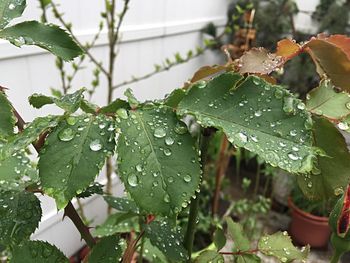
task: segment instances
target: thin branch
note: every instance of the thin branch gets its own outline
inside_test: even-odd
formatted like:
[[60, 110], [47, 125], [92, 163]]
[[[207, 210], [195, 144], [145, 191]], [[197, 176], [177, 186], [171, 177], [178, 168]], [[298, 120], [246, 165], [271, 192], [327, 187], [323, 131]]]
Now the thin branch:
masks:
[[64, 20], [62, 16], [59, 12], [55, 3], [53, 2], [51, 2], [52, 7], [55, 15], [60, 22], [64, 27], [71, 35], [74, 41], [83, 49], [85, 53], [96, 66], [97, 66], [107, 77], [108, 73], [101, 63], [97, 61], [89, 51], [84, 46], [77, 38], [73, 33], [70, 25], [66, 22]]
[[173, 63], [169, 65], [165, 66], [161, 68], [157, 68], [153, 70], [153, 71], [139, 77], [134, 77], [131, 79], [117, 84], [113, 86], [113, 88], [114, 90], [126, 85], [127, 85], [143, 80], [147, 79], [159, 73], [167, 71], [174, 67], [185, 63], [203, 54], [203, 53], [209, 48], [205, 47], [202, 52], [200, 52], [192, 56], [187, 58], [182, 61], [177, 63]]

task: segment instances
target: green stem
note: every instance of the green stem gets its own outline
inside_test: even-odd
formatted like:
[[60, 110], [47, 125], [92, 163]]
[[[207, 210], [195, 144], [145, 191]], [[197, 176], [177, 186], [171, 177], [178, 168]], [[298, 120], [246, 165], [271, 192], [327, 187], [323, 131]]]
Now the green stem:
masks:
[[341, 257], [343, 253], [336, 250], [335, 250], [332, 256], [330, 263], [337, 263], [339, 262]]
[[[184, 239], [184, 245], [188, 252], [188, 262], [191, 262], [191, 257], [193, 246], [194, 239], [195, 235], [195, 230], [198, 212], [199, 204], [199, 196], [197, 192], [194, 198], [191, 199], [189, 216], [188, 217], [188, 221], [186, 233]], [[206, 155], [209, 143], [209, 139], [211, 134], [211, 130], [209, 129], [203, 129], [202, 132], [199, 137], [199, 141], [201, 152], [201, 158], [202, 168], [205, 172]]]

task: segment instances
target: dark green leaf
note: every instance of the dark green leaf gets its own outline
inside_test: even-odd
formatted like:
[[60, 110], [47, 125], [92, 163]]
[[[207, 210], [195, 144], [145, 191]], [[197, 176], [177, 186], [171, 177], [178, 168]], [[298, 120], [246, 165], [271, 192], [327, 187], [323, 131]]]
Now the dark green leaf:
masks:
[[224, 258], [222, 255], [215, 251], [208, 250], [203, 252], [196, 258], [195, 263], [206, 263], [210, 262], [215, 263], [224, 263]]
[[326, 79], [320, 82], [320, 86], [312, 90], [308, 95], [306, 103], [306, 106], [309, 111], [317, 115], [321, 115], [332, 120], [339, 120], [345, 117], [350, 114], [350, 95], [345, 92], [337, 92], [333, 89], [335, 88], [330, 81]]
[[14, 248], [12, 252], [12, 257], [9, 263], [51, 263], [55, 262], [60, 263], [68, 263], [69, 261], [61, 251], [55, 246], [43, 241], [29, 241], [22, 243]]
[[80, 107], [84, 112], [94, 114], [98, 111], [98, 106], [86, 100], [82, 100], [80, 106]]
[[53, 104], [54, 102], [53, 98], [45, 95], [39, 94], [34, 93], [34, 94], [30, 96], [28, 100], [29, 100], [30, 105], [34, 106], [33, 107], [38, 109], [44, 106], [44, 105]]
[[103, 194], [103, 185], [102, 185], [98, 183], [94, 183], [87, 188], [81, 193], [76, 196], [79, 198], [86, 198], [96, 194], [101, 195]]
[[11, 156], [3, 160], [0, 160], [0, 189], [17, 188], [19, 187], [22, 188], [26, 185], [37, 182], [37, 171], [32, 166], [29, 159], [24, 152], [19, 152], [15, 153]]
[[156, 221], [152, 221], [151, 223], [145, 226], [145, 235], [150, 239], [151, 243], [155, 246], [161, 251], [162, 251], [167, 258], [174, 261], [179, 262], [185, 261], [187, 258], [187, 252], [183, 246], [182, 243], [183, 238], [180, 233], [171, 227], [169, 223], [165, 221], [161, 222]]
[[49, 116], [45, 117], [38, 117], [32, 122], [21, 132], [9, 138], [7, 143], [3, 145], [0, 144], [0, 160], [3, 160], [9, 157], [16, 152], [26, 148], [33, 142], [37, 140], [40, 135], [54, 127], [57, 126], [59, 118], [58, 116]]
[[0, 29], [4, 28], [11, 20], [20, 16], [21, 16], [26, 6], [26, 1], [24, 0], [4, 0], [0, 1]]
[[176, 89], [170, 94], [166, 98], [164, 102], [164, 104], [170, 107], [175, 108], [177, 107], [180, 102], [184, 97], [186, 95], [186, 91], [183, 89]]
[[314, 169], [312, 173], [303, 175], [298, 175], [297, 180], [300, 187], [306, 196], [313, 199], [322, 199], [332, 197], [341, 193], [344, 188], [349, 184], [350, 180], [349, 166], [350, 162], [350, 155], [348, 151], [346, 143], [341, 133], [336, 129], [334, 125], [325, 119], [319, 118], [315, 118], [314, 133], [315, 144], [325, 151], [326, 156], [318, 156], [318, 168]]
[[59, 107], [63, 109], [66, 113], [72, 113], [76, 111], [80, 106], [82, 101], [83, 101], [83, 93], [86, 89], [81, 89], [73, 93], [65, 95], [59, 98], [51, 97], [39, 94], [33, 94], [33, 95], [29, 97], [29, 102], [32, 106], [36, 108], [40, 108], [45, 105], [50, 104], [55, 104]]
[[0, 90], [0, 138], [5, 138], [10, 136], [14, 134], [14, 126], [16, 122], [16, 120], [14, 116], [12, 107], [5, 94]]
[[139, 227], [137, 215], [133, 213], [117, 213], [109, 216], [103, 224], [96, 227], [94, 234], [99, 237], [108, 236], [115, 235], [113, 234], [120, 233], [127, 233], [133, 231], [139, 231]]
[[76, 117], [70, 116], [60, 122], [57, 128], [47, 137], [44, 149], [40, 151], [39, 170], [39, 174], [45, 193], [55, 198], [57, 206], [61, 210], [74, 196], [86, 188], [92, 183], [104, 164], [105, 158], [113, 153], [115, 145], [113, 120], [103, 115], [94, 116], [85, 114]]
[[256, 153], [268, 163], [291, 172], [307, 172], [313, 168], [309, 161], [318, 152], [312, 145], [312, 120], [310, 114], [305, 109], [305, 105], [299, 100], [295, 98], [286, 90], [279, 86], [272, 85], [257, 77], [250, 76], [243, 80], [241, 75], [233, 73], [225, 73], [202, 85], [193, 85], [188, 94], [180, 103], [177, 112], [181, 115], [189, 114], [194, 115], [199, 123], [206, 127], [215, 127], [224, 131], [230, 141], [239, 147], [243, 147], [252, 152]]
[[150, 240], [145, 238], [144, 241], [144, 256], [147, 260], [148, 262], [153, 263], [168, 263], [168, 261], [164, 255], [157, 247], [152, 245], [150, 241]]
[[226, 242], [226, 238], [224, 232], [221, 228], [217, 228], [215, 232], [214, 231], [214, 235], [213, 239], [215, 240], [213, 240], [217, 249], [218, 250], [222, 249], [225, 246]]
[[120, 124], [121, 132], [118, 139], [118, 169], [120, 176], [132, 198], [141, 209], [149, 213], [168, 215], [171, 213], [178, 213], [182, 207], [186, 207], [188, 202], [198, 188], [200, 181], [200, 171], [198, 151], [195, 148], [195, 141], [187, 131], [187, 127], [182, 122], [178, 121], [175, 114], [167, 107], [161, 108], [153, 108], [145, 110], [136, 110], [129, 113], [125, 110], [122, 112], [118, 112]]
[[120, 99], [116, 99], [116, 100], [109, 104], [109, 105], [103, 107], [98, 111], [101, 113], [112, 113], [112, 114], [116, 113], [117, 110], [122, 108], [127, 109], [131, 108], [130, 107], [128, 103], [128, 102], [125, 101]]
[[26, 192], [19, 192], [14, 190], [8, 191], [0, 190], [0, 243], [8, 245], [13, 244], [19, 243], [24, 240], [29, 238], [29, 237], [35, 230], [38, 226], [39, 220], [40, 222], [42, 212], [39, 201], [36, 196], [32, 193]]
[[234, 251], [248, 251], [250, 248], [250, 242], [244, 233], [243, 230], [242, 226], [238, 223], [234, 222], [231, 218], [227, 218], [226, 220], [228, 228], [227, 227], [228, 234], [231, 238], [234, 243]]
[[123, 247], [121, 246], [121, 242], [122, 240], [117, 236], [108, 236], [110, 237], [105, 237], [100, 240], [93, 248], [89, 256], [88, 262], [91, 263], [111, 263], [120, 262], [123, 251]]
[[28, 45], [34, 45], [38, 46], [47, 50], [66, 61], [71, 60], [76, 57], [83, 53], [82, 49], [74, 42], [67, 32], [57, 26], [50, 24], [43, 24], [36, 21], [29, 21], [23, 22], [10, 27], [8, 27], [0, 31], [0, 37], [9, 41], [13, 44], [17, 46]]
[[261, 261], [261, 260], [258, 256], [251, 254], [242, 254], [244, 255], [240, 255], [236, 257], [237, 259], [237, 263], [260, 263]]
[[264, 236], [259, 240], [258, 244], [258, 248], [260, 252], [266, 255], [271, 256], [278, 258], [282, 262], [291, 262], [295, 260], [299, 260], [301, 261], [306, 260], [309, 252], [309, 245], [301, 250], [300, 250], [293, 245], [290, 238], [286, 232], [277, 232], [276, 234]]
[[139, 212], [139, 209], [134, 201], [130, 199], [126, 198], [117, 197], [109, 196], [104, 196], [105, 201], [109, 204], [108, 205], [117, 210], [123, 212], [132, 212], [136, 214], [140, 213]]

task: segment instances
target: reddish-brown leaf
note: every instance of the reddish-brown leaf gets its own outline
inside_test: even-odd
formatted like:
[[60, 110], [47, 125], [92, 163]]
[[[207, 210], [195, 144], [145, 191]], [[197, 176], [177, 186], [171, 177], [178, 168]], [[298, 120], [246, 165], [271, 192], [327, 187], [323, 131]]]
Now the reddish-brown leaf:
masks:
[[199, 80], [204, 79], [215, 74], [220, 72], [226, 70], [226, 67], [221, 65], [216, 65], [212, 66], [204, 66], [199, 69], [193, 76], [190, 81], [192, 83], [193, 83]]
[[277, 44], [277, 48], [276, 55], [279, 56], [283, 57], [286, 60], [288, 60], [299, 54], [299, 53], [302, 49], [302, 47], [294, 41], [290, 39], [282, 39], [284, 40], [280, 40]]
[[349, 49], [350, 49], [347, 45], [350, 40], [344, 36], [335, 35], [328, 38], [321, 34], [318, 38], [313, 38], [303, 46], [309, 53], [313, 59], [316, 65], [318, 73], [321, 75], [325, 74], [331, 79], [333, 84], [338, 87], [349, 92], [350, 92], [350, 68]]

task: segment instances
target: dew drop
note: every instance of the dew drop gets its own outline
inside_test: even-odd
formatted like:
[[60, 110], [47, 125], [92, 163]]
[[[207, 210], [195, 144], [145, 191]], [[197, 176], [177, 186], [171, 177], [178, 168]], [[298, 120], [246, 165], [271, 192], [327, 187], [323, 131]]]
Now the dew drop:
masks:
[[291, 152], [289, 153], [288, 154], [288, 158], [294, 161], [298, 160], [299, 158], [295, 153]]
[[174, 130], [176, 133], [181, 135], [186, 133], [187, 131], [187, 127], [184, 123], [180, 122], [178, 122], [175, 127]]
[[254, 114], [256, 117], [260, 117], [262, 115], [262, 111], [261, 110], [257, 110]]
[[312, 182], [308, 182], [307, 186], [308, 188], [312, 188], [312, 184], [313, 186]]
[[166, 136], [166, 132], [163, 128], [159, 127], [155, 129], [154, 132], [154, 137], [158, 138], [162, 138]]
[[74, 138], [75, 134], [75, 133], [71, 128], [67, 128], [65, 129], [64, 129], [58, 133], [58, 138], [62, 141], [66, 142], [70, 141]]
[[129, 185], [133, 187], [136, 187], [138, 184], [138, 179], [136, 175], [132, 174], [133, 175], [129, 175], [127, 180]]
[[163, 152], [165, 156], [170, 156], [172, 153], [170, 149], [164, 149], [164, 151]]
[[349, 128], [348, 124], [345, 122], [339, 122], [337, 125], [340, 130], [348, 130]]
[[244, 133], [240, 132], [238, 134], [240, 140], [244, 143], [246, 143], [248, 140], [247, 134], [246, 136]]
[[16, 6], [15, 5], [11, 3], [8, 7], [10, 10], [14, 10]]
[[167, 137], [165, 140], [165, 144], [169, 146], [174, 144], [174, 139], [170, 137]]
[[170, 196], [167, 194], [165, 194], [164, 199], [163, 197], [164, 202], [169, 203], [170, 201]]
[[121, 108], [116, 111], [116, 112], [119, 117], [123, 119], [127, 119], [128, 117], [128, 113], [126, 109], [122, 108]]
[[90, 144], [90, 148], [91, 150], [96, 152], [97, 151], [101, 150], [102, 148], [102, 144], [101, 144], [99, 139], [95, 139], [97, 140], [93, 140]]
[[183, 178], [184, 181], [188, 183], [189, 182], [191, 181], [191, 176], [187, 174], [187, 176], [186, 174]]
[[168, 179], [169, 184], [170, 183], [174, 182], [174, 178], [170, 176]]
[[350, 109], [350, 102], [347, 102], [345, 105], [347, 109]]
[[138, 172], [142, 172], [143, 168], [141, 164], [137, 164], [136, 167], [135, 167]]
[[77, 120], [77, 118], [73, 116], [69, 116], [66, 121], [67, 123], [68, 124], [72, 126], [76, 124]]
[[290, 133], [290, 135], [294, 137], [295, 136], [297, 135], [297, 131], [295, 130], [291, 130]]
[[301, 102], [297, 104], [297, 108], [300, 110], [304, 110], [305, 108], [305, 104], [302, 102]]
[[159, 173], [155, 172], [153, 172], [153, 177], [158, 177]]

